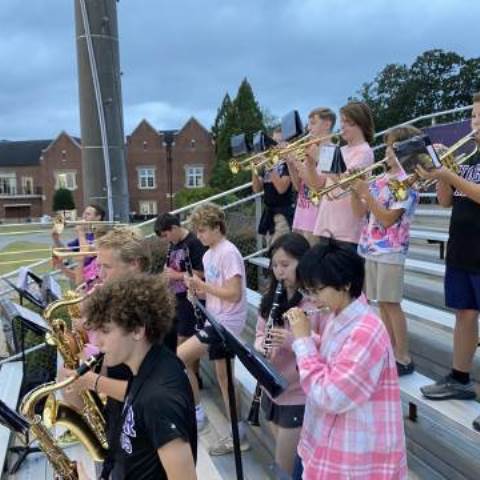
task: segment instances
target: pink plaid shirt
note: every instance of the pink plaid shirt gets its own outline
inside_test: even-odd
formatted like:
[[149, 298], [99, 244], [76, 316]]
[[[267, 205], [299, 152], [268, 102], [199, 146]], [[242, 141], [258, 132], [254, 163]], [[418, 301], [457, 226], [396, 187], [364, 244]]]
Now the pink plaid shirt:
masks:
[[399, 387], [395, 361], [388, 335], [381, 321], [361, 299], [356, 299], [337, 316], [329, 317], [319, 348], [313, 337], [297, 339], [292, 346], [295, 352], [299, 369], [301, 384], [307, 396], [305, 416], [298, 451], [304, 466], [303, 480], [350, 479], [398, 480], [407, 478], [406, 452]]

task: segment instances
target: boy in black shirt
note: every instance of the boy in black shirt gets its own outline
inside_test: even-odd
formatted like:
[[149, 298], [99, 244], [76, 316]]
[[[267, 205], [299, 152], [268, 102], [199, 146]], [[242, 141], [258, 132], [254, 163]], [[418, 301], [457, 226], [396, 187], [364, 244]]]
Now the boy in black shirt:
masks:
[[197, 436], [193, 395], [183, 363], [163, 345], [163, 340], [171, 325], [174, 307], [171, 295], [163, 277], [143, 274], [129, 274], [120, 279], [112, 281], [94, 292], [85, 305], [87, 326], [95, 332], [98, 346], [105, 354], [104, 363], [109, 367], [121, 364], [128, 365], [134, 376], [129, 380], [122, 415], [115, 432], [115, 443], [111, 445], [115, 459], [111, 480], [196, 480], [195, 465], [197, 446]]
[[169, 244], [164, 273], [168, 279], [170, 289], [176, 296], [175, 317], [175, 323], [179, 345], [196, 333], [197, 321], [192, 304], [187, 297], [187, 288], [183, 278], [188, 271], [186, 262], [189, 262], [193, 273], [203, 279], [203, 266], [202, 259], [206, 249], [194, 234], [180, 224], [178, 217], [167, 213], [159, 216], [156, 220], [154, 230], [157, 236], [167, 240]]
[[[437, 194], [440, 205], [447, 207], [452, 207], [446, 263], [445, 290], [446, 305], [456, 310], [456, 321], [454, 337], [453, 368], [448, 376], [435, 384], [422, 387], [421, 391], [428, 399], [437, 400], [454, 398], [463, 399], [474, 399], [476, 395], [469, 373], [478, 341], [478, 320], [480, 308], [480, 155], [478, 151], [472, 158], [461, 166], [459, 175], [444, 167], [427, 172], [419, 166], [417, 172], [422, 178], [437, 179]], [[480, 92], [474, 95], [471, 124], [477, 147], [480, 145]], [[474, 421], [474, 428], [480, 431], [480, 417]]]

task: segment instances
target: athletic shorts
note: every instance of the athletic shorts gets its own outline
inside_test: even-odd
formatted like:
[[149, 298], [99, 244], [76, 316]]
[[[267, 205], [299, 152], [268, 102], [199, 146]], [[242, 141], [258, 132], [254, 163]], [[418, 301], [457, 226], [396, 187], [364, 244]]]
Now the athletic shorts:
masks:
[[176, 301], [175, 315], [175, 319], [176, 331], [179, 336], [185, 337], [189, 337], [193, 336], [196, 332], [196, 325], [197, 323], [192, 303], [191, 303], [186, 296], [177, 296]]
[[366, 259], [365, 268], [365, 277], [366, 295], [369, 300], [375, 300], [381, 302], [398, 303], [402, 302], [404, 290], [404, 264], [392, 264], [374, 261], [370, 259]]
[[445, 302], [447, 307], [457, 310], [469, 309], [474, 310], [480, 310], [480, 273], [473, 273], [454, 267], [446, 265], [446, 270], [444, 283], [445, 287]]

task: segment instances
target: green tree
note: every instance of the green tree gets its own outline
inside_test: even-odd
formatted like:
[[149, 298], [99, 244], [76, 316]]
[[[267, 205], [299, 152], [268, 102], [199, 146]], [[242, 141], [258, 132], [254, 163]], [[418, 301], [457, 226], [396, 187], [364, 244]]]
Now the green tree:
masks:
[[65, 210], [71, 210], [75, 209], [75, 204], [72, 192], [68, 189], [61, 187], [54, 192], [53, 199], [52, 210], [56, 212], [57, 211], [63, 211], [65, 216]]
[[174, 202], [175, 208], [180, 208], [202, 200], [218, 193], [218, 190], [208, 186], [200, 188], [185, 188], [176, 193], [174, 198]]
[[363, 84], [357, 95], [371, 106], [374, 116], [377, 130], [382, 130], [392, 126], [422, 115], [458, 107], [469, 104], [473, 93], [480, 89], [480, 58], [466, 59], [457, 53], [438, 49], [434, 49], [425, 52], [417, 57], [410, 67], [403, 64], [389, 64], [370, 82]]
[[260, 130], [265, 130], [262, 112], [255, 98], [252, 87], [246, 78], [242, 81], [236, 96], [232, 103], [230, 97], [226, 94], [219, 109], [212, 129], [216, 142], [216, 162], [211, 176], [210, 185], [220, 191], [226, 190], [249, 181], [251, 175], [247, 172], [242, 172], [236, 175], [231, 174], [228, 163], [231, 157], [230, 139], [234, 135], [241, 133], [245, 133], [249, 142], [251, 142], [254, 133]]

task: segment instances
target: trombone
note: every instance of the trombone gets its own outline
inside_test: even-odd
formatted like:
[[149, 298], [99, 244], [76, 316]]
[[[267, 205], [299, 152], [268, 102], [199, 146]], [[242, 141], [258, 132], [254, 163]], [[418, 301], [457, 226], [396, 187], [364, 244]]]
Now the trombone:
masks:
[[66, 226], [86, 226], [88, 229], [93, 230], [96, 228], [104, 226], [105, 227], [126, 226], [127, 224], [114, 221], [100, 221], [102, 220], [94, 221], [88, 221], [84, 220], [74, 221], [69, 221], [65, 219], [62, 215], [57, 215], [53, 221], [52, 233], [56, 233], [60, 235], [62, 233]]
[[[0, 252], [0, 257], [9, 256], [33, 254], [50, 253], [50, 258], [64, 259], [69, 258], [92, 257], [97, 255], [97, 250], [89, 250], [73, 251], [67, 247], [55, 247], [53, 248], [42, 248], [26, 250], [22, 250], [7, 252]], [[14, 260], [4, 260], [0, 261], [0, 266], [14, 264], [26, 263], [31, 263], [43, 260], [48, 260], [49, 257], [43, 257], [39, 258], [25, 258]]]

